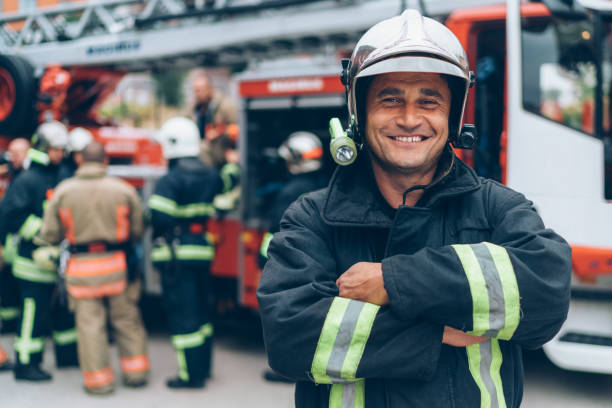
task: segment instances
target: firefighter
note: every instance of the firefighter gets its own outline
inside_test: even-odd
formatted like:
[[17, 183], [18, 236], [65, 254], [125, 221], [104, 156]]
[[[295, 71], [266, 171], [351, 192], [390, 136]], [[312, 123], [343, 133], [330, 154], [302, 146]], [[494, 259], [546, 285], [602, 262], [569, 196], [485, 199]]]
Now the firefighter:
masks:
[[169, 323], [172, 343], [176, 351], [179, 368], [178, 377], [168, 379], [167, 386], [171, 388], [202, 388], [210, 375], [213, 327], [209, 319], [209, 272], [215, 249], [206, 234], [206, 220], [215, 214], [213, 200], [216, 195], [230, 190], [237, 181], [234, 165], [227, 165], [220, 172], [197, 159], [200, 141], [198, 129], [194, 122], [186, 118], [177, 117], [169, 120], [160, 129], [159, 138], [169, 169], [167, 174], [158, 181], [154, 193], [148, 202], [155, 241], [152, 257], [155, 266], [160, 270], [164, 305]]
[[[263, 268], [267, 259], [267, 250], [274, 233], [278, 232], [280, 228], [280, 221], [283, 214], [290, 205], [301, 196], [307, 193], [324, 187], [327, 181], [326, 175], [322, 173], [323, 159], [323, 151], [321, 141], [314, 133], [303, 131], [298, 131], [290, 134], [288, 138], [281, 145], [278, 150], [278, 154], [285, 162], [288, 170], [291, 175], [290, 179], [277, 194], [268, 211], [268, 221], [269, 231], [264, 235], [258, 259], [260, 268]], [[293, 382], [271, 370], [264, 370], [263, 378], [269, 381], [288, 382]]]
[[[3, 225], [2, 208], [4, 201], [0, 205], [0, 243], [4, 243], [2, 250], [2, 259], [4, 262], [0, 275], [0, 319], [2, 322], [0, 329], [0, 333], [16, 333], [19, 314], [19, 298], [18, 283], [12, 272], [12, 263], [16, 253], [15, 237], [11, 234], [6, 233]], [[30, 144], [28, 140], [23, 138], [16, 138], [9, 143], [8, 148], [9, 158], [8, 156], [7, 171], [11, 181], [16, 179], [19, 174], [23, 171], [25, 161]], [[9, 183], [5, 196], [10, 190], [12, 183]]]
[[82, 164], [82, 151], [89, 143], [93, 141], [93, 137], [90, 131], [81, 127], [76, 127], [69, 132], [68, 137], [67, 155], [60, 169], [60, 180], [64, 180], [68, 178], [73, 177], [77, 169]]
[[13, 274], [18, 279], [21, 298], [21, 321], [18, 335], [15, 342], [16, 361], [14, 373], [16, 379], [34, 381], [50, 380], [52, 376], [40, 368], [46, 336], [52, 333], [55, 346], [56, 364], [58, 368], [78, 366], [76, 343], [77, 338], [74, 326], [74, 316], [67, 310], [67, 305], [57, 301], [55, 294], [57, 275], [55, 268], [42, 267], [33, 260], [33, 253], [39, 246], [32, 240], [39, 231], [44, 207], [50, 198], [58, 180], [59, 167], [63, 159], [68, 137], [66, 127], [59, 122], [51, 121], [40, 125], [33, 137], [33, 147], [28, 152], [30, 167], [15, 180], [3, 203], [3, 214], [6, 231], [17, 235], [19, 239], [18, 251], [13, 263]]
[[466, 55], [457, 38], [443, 25], [410, 9], [400, 15], [378, 23], [364, 34], [356, 46], [343, 77], [347, 90], [352, 139], [339, 138], [334, 146], [335, 158], [344, 163], [358, 154], [354, 163], [337, 168], [327, 188], [302, 197], [288, 209], [269, 247], [268, 258], [257, 293], [270, 366], [278, 372], [297, 381], [295, 396], [296, 408], [319, 406], [342, 407], [520, 407], [523, 385], [521, 349], [540, 347], [558, 332], [568, 313], [572, 250], [560, 236], [546, 228], [531, 203], [523, 195], [493, 181], [482, 178], [457, 158], [448, 142], [468, 148], [475, 140], [461, 129], [463, 110], [471, 80]]
[[106, 158], [103, 146], [96, 142], [90, 142], [81, 152], [82, 160], [75, 176], [61, 183], [57, 188], [45, 211], [40, 235], [43, 240], [52, 244], [67, 240], [70, 245], [65, 271], [65, 282], [71, 305], [75, 312], [78, 337], [78, 354], [86, 391], [96, 394], [107, 394], [114, 390], [114, 376], [109, 360], [109, 349], [106, 323], [108, 314], [118, 344], [123, 381], [126, 386], [137, 387], [146, 385], [149, 369], [149, 361], [146, 349], [146, 334], [138, 307], [140, 288], [139, 281], [128, 282], [128, 269], [126, 255], [130, 242], [142, 238], [143, 226], [142, 206], [136, 190], [124, 181], [106, 175]]

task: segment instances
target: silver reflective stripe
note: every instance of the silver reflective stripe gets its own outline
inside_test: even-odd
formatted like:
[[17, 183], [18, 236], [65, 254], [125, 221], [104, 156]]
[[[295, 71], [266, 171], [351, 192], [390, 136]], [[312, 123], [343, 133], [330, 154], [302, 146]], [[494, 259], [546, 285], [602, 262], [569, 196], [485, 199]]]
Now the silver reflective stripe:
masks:
[[326, 373], [334, 382], [342, 382], [342, 369], [346, 355], [347, 355], [360, 313], [365, 303], [362, 302], [353, 301], [349, 303], [339, 328], [339, 330], [333, 346], [332, 353], [328, 362]]
[[329, 405], [330, 408], [365, 408], [365, 380], [359, 380], [353, 383], [333, 384], [330, 390]]
[[483, 337], [497, 337], [500, 330], [504, 328], [505, 324], [505, 305], [502, 285], [499, 274], [489, 251], [485, 244], [480, 244], [472, 245], [473, 250], [479, 263], [487, 285], [489, 302], [489, 329], [484, 332]]
[[502, 360], [502, 356], [498, 340], [494, 339], [490, 339], [479, 344], [470, 345], [466, 347], [470, 372], [480, 391], [481, 397], [480, 408], [506, 408], [505, 398], [503, 394], [503, 389], [500, 372]]

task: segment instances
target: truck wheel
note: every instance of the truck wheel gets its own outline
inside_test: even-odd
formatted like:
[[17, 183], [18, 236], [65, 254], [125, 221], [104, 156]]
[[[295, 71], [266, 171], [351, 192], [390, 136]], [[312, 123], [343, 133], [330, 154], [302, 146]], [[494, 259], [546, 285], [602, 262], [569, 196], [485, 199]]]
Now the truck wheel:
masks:
[[36, 122], [35, 105], [35, 98], [36, 94], [34, 72], [33, 68], [30, 63], [20, 56], [0, 55], [0, 133], [14, 135], [29, 132], [34, 128]]

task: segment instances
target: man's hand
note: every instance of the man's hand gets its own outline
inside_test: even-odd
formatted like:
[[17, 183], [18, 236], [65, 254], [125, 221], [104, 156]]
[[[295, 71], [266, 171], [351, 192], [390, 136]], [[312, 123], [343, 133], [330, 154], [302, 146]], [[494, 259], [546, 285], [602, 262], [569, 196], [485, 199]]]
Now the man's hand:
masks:
[[459, 330], [445, 325], [443, 334], [442, 343], [447, 344], [451, 346], [458, 347], [465, 347], [471, 345], [481, 343], [489, 338], [479, 336], [471, 335]]
[[387, 292], [384, 287], [384, 283], [381, 263], [360, 262], [353, 265], [338, 278], [336, 282], [339, 289], [339, 296], [341, 297], [382, 305], [388, 304], [389, 300]]

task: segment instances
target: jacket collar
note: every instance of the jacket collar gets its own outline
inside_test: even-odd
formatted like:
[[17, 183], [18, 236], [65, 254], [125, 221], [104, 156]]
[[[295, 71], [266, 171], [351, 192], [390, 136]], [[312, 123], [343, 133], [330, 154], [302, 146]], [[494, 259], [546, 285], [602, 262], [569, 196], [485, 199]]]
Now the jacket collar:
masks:
[[75, 176], [82, 179], [101, 178], [106, 176], [106, 166], [100, 163], [83, 163], [77, 170]]
[[[364, 153], [355, 164], [347, 167], [338, 167], [334, 173], [329, 183], [327, 196], [322, 212], [322, 217], [327, 224], [338, 226], [351, 226], [387, 228], [392, 225], [395, 211], [386, 201], [380, 192], [375, 180], [369, 157]], [[481, 181], [472, 169], [460, 160], [448, 145], [440, 160], [440, 165], [433, 182], [424, 188], [424, 193], [416, 207], [421, 208], [432, 208], [440, 199], [467, 193], [480, 187]]]

